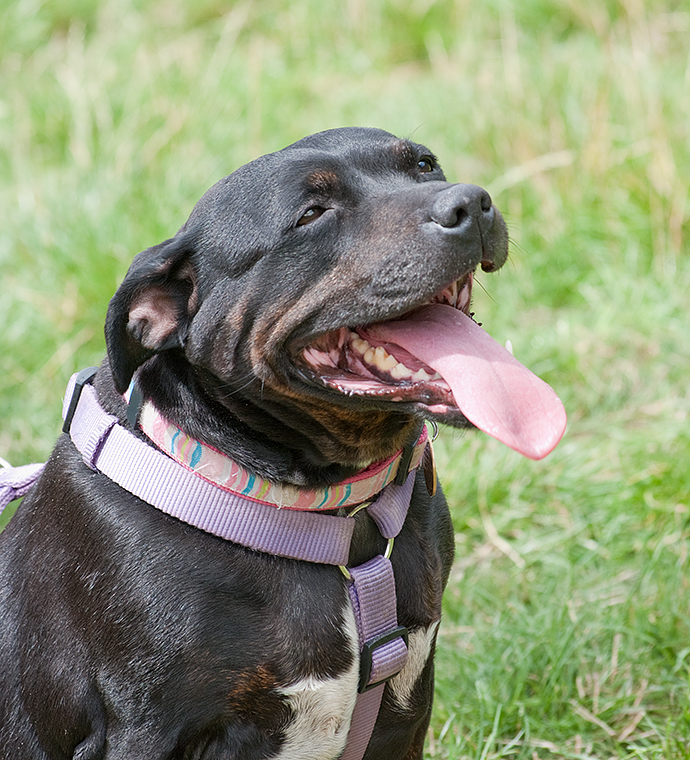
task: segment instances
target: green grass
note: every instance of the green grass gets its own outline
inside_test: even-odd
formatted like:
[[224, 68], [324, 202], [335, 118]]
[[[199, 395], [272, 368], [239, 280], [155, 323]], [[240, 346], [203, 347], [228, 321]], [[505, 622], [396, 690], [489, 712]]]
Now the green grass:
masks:
[[458, 556], [448, 591], [439, 648], [437, 701], [426, 753], [433, 758], [638, 758], [690, 758], [690, 593], [687, 580], [690, 531], [690, 343], [688, 332], [690, 177], [690, 9], [672, 0], [489, 1], [479, 5], [460, 0], [356, 0], [335, 4], [304, 0], [258, 2], [111, 0], [2, 1], [0, 34], [0, 455], [17, 464], [46, 458], [59, 429], [61, 393], [72, 371], [98, 361], [104, 350], [102, 325], [107, 303], [134, 253], [173, 234], [207, 187], [245, 161], [320, 129], [350, 124], [378, 126], [431, 145], [452, 180], [484, 184], [505, 213], [513, 241], [510, 261], [498, 275], [482, 276], [475, 303], [478, 317], [498, 340], [512, 339], [516, 355], [557, 389], [569, 413], [569, 429], [561, 445], [542, 463], [528, 461], [483, 435], [443, 431], [436, 450], [455, 520]]

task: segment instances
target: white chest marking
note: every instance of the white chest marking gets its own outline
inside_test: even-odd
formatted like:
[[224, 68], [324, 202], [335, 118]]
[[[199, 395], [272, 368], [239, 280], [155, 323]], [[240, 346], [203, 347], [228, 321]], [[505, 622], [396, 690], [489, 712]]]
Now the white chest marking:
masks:
[[389, 686], [400, 709], [405, 710], [410, 709], [410, 699], [414, 687], [428, 661], [436, 632], [440, 621], [436, 621], [426, 628], [416, 630], [410, 633], [408, 647], [408, 657], [404, 669], [389, 682]]
[[275, 760], [330, 760], [339, 756], [345, 745], [356, 698], [359, 675], [358, 638], [354, 614], [349, 603], [343, 615], [346, 621], [346, 633], [354, 660], [349, 670], [336, 678], [320, 679], [309, 676], [279, 690], [289, 703], [293, 711], [293, 718], [286, 729], [285, 742]]

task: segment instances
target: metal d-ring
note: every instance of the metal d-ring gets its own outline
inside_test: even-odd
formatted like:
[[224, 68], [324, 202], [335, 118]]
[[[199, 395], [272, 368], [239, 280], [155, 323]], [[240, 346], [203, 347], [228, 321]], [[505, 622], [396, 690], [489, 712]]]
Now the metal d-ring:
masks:
[[[388, 539], [386, 548], [383, 556], [386, 559], [390, 559], [392, 552], [394, 544], [394, 536]], [[340, 564], [338, 567], [348, 581], [352, 579], [352, 575], [347, 567]]]
[[346, 515], [348, 518], [352, 518], [361, 511], [371, 505], [372, 501], [367, 501], [354, 507], [352, 511]]
[[[347, 518], [352, 518], [359, 512], [369, 506], [372, 502], [365, 502], [361, 504], [356, 506], [351, 512], [346, 515]], [[351, 580], [352, 577], [347, 567], [339, 564], [339, 568], [347, 580]]]

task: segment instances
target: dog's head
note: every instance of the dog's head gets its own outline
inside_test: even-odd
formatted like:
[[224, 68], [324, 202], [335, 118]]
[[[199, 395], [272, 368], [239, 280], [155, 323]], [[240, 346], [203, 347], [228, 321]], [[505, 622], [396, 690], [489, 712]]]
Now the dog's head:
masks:
[[[256, 431], [289, 447], [313, 447], [311, 459], [355, 465], [390, 453], [406, 438], [420, 416], [459, 426], [475, 424], [530, 456], [541, 456], [557, 442], [554, 423], [516, 439], [513, 428], [525, 426], [525, 409], [557, 418], [558, 407], [541, 388], [529, 391], [528, 373], [474, 324], [469, 313], [474, 270], [495, 271], [505, 263], [509, 249], [505, 222], [486, 191], [473, 185], [449, 184], [430, 149], [376, 129], [353, 128], [322, 132], [247, 164], [209, 189], [175, 237], [138, 255], [110, 305], [106, 329], [109, 357], [117, 389], [123, 392], [137, 368], [146, 363], [147, 373], [173, 372], [183, 385], [192, 382], [215, 406]], [[503, 387], [511, 372], [515, 388]], [[155, 396], [154, 383], [145, 392]]]

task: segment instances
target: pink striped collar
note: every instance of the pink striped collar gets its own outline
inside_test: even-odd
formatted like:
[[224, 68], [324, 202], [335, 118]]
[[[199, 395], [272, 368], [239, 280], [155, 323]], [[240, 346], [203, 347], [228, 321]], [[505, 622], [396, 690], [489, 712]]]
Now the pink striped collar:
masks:
[[[370, 500], [396, 478], [403, 454], [402, 450], [387, 459], [374, 463], [355, 475], [328, 488], [304, 489], [288, 484], [274, 483], [248, 471], [228, 457], [210, 446], [193, 439], [161, 415], [150, 401], [143, 404], [139, 418], [139, 425], [148, 438], [173, 459], [205, 480], [226, 491], [258, 503], [294, 510], [329, 510], [358, 505]], [[415, 447], [407, 469], [411, 470], [417, 467], [421, 460], [429, 437], [424, 427]]]

